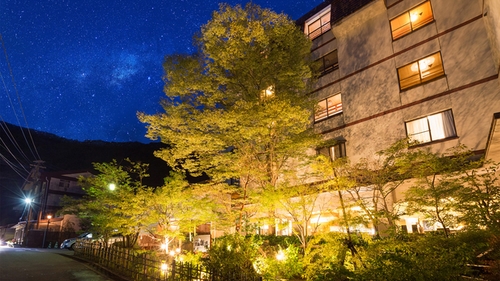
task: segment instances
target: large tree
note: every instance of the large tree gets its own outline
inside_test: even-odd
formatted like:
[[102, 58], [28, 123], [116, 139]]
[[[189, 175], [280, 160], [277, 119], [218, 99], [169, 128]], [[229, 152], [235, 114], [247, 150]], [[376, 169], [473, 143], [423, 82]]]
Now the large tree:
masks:
[[165, 112], [153, 115], [137, 114], [140, 120], [148, 125], [147, 137], [153, 140], [159, 139], [167, 144], [166, 148], [156, 152], [156, 156], [162, 158], [174, 169], [196, 175], [206, 173], [214, 183], [219, 184], [232, 179], [239, 179], [239, 223], [248, 215], [243, 208], [254, 201], [255, 195], [266, 189], [272, 189], [294, 178], [307, 156], [307, 149], [315, 146], [319, 137], [313, 133], [310, 117], [315, 104], [308, 95], [313, 76], [313, 62], [309, 59], [311, 43], [291, 19], [283, 14], [278, 14], [249, 3], [246, 7], [221, 5], [219, 11], [214, 12], [211, 20], [201, 28], [201, 33], [195, 39], [197, 50], [194, 54], [167, 56], [164, 63], [166, 99], [161, 102]]
[[138, 237], [140, 231], [147, 227], [144, 223], [148, 213], [148, 197], [146, 193], [147, 187], [142, 182], [144, 178], [150, 176], [147, 174], [148, 164], [140, 163], [136, 163], [126, 159], [127, 163], [123, 165], [119, 164], [116, 160], [108, 163], [93, 163], [94, 167], [98, 174], [91, 177], [82, 177], [79, 180], [86, 194], [83, 199], [73, 200], [68, 200], [65, 204], [64, 212], [77, 214], [79, 218], [86, 220], [90, 222], [90, 231], [103, 238], [103, 242], [106, 244], [111, 235], [118, 234], [122, 235], [124, 239], [124, 246], [130, 248], [136, 244]]

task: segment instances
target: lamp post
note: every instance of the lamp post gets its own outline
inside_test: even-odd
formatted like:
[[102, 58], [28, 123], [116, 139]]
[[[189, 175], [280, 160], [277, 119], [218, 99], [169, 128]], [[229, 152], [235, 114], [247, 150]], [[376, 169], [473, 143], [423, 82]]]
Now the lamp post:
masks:
[[29, 221], [30, 223], [30, 221], [32, 209], [31, 207], [32, 199], [28, 197], [29, 198], [25, 198], [24, 200], [28, 207], [28, 215], [26, 221], [25, 230], [24, 232], [23, 243], [26, 247], [28, 243]]
[[47, 226], [44, 232], [43, 240], [42, 244], [42, 248], [44, 248], [46, 236], [46, 234], [50, 224], [50, 219], [53, 217], [50, 215], [48, 215], [47, 218], [48, 219]]

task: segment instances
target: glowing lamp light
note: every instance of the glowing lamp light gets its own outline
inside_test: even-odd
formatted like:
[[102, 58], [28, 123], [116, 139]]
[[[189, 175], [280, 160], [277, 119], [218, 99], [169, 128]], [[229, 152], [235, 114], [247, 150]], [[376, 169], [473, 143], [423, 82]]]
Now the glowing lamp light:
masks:
[[180, 253], [181, 251], [180, 247], [179, 249], [178, 247], [175, 251], [176, 253]]
[[431, 68], [435, 61], [434, 55], [430, 57], [426, 58], [419, 61], [417, 66], [417, 62], [411, 65], [411, 69], [413, 72], [417, 72], [419, 69], [420, 66], [420, 71], [424, 71], [430, 68]]
[[110, 183], [108, 187], [110, 191], [111, 190], [112, 191], [116, 189], [116, 185], [114, 183]]
[[166, 250], [167, 248], [167, 244], [161, 244], [161, 248], [162, 250]]
[[30, 198], [25, 198], [24, 200], [26, 204], [31, 204], [32, 203], [32, 199]]
[[166, 262], [164, 261], [162, 261], [160, 268], [162, 272], [164, 272], [168, 270], [168, 266]]
[[417, 72], [418, 70], [418, 65], [419, 64], [415, 63], [411, 65], [411, 68], [412, 72]]
[[281, 261], [285, 259], [285, 253], [281, 250], [277, 253], [276, 258], [278, 261]]
[[53, 217], [50, 215], [48, 215], [47, 218], [49, 220]]
[[261, 98], [265, 98], [270, 97], [274, 95], [274, 86], [270, 85], [272, 86], [270, 86], [264, 90], [261, 91]]
[[169, 255], [173, 257], [174, 255], [175, 257], [175, 251], [171, 250], [169, 253]]
[[417, 13], [416, 11], [414, 14], [413, 12], [410, 16], [410, 20], [411, 22], [415, 22], [423, 13], [424, 12]]

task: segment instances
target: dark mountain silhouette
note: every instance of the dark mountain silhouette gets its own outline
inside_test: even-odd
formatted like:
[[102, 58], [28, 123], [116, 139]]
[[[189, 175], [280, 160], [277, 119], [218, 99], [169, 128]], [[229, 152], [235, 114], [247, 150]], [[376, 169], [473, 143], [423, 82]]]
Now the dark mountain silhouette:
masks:
[[26, 176], [27, 172], [20, 165], [29, 171], [33, 160], [38, 160], [32, 144], [32, 140], [41, 159], [44, 163], [45, 171], [51, 172], [87, 170], [94, 173], [92, 162], [111, 162], [114, 158], [120, 163], [126, 164], [123, 159], [128, 158], [135, 162], [148, 163], [150, 176], [144, 180], [144, 184], [151, 186], [159, 186], [163, 184], [163, 180], [169, 173], [170, 169], [164, 161], [154, 156], [153, 153], [166, 145], [156, 142], [145, 144], [137, 142], [130, 142], [120, 143], [97, 141], [78, 141], [65, 139], [49, 133], [23, 128], [7, 123], [0, 123], [0, 225], [17, 221], [16, 215], [12, 213], [12, 207], [22, 201], [22, 187], [25, 180], [7, 163], [12, 163], [21, 174]]

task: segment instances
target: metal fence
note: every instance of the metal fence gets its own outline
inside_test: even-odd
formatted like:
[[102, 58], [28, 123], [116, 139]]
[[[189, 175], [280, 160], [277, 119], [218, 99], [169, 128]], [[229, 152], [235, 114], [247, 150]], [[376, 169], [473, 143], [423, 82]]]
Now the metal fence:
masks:
[[234, 272], [224, 274], [220, 273], [213, 269], [208, 269], [202, 266], [184, 262], [169, 261], [148, 253], [143, 253], [128, 249], [113, 246], [103, 247], [97, 243], [80, 241], [75, 248], [75, 256], [85, 259], [129, 280], [140, 281], [189, 281], [193, 280], [200, 281], [261, 281], [262, 277], [248, 276], [242, 273]]

